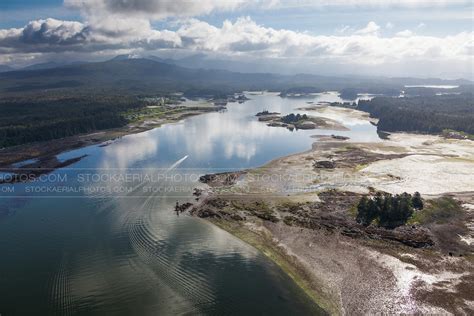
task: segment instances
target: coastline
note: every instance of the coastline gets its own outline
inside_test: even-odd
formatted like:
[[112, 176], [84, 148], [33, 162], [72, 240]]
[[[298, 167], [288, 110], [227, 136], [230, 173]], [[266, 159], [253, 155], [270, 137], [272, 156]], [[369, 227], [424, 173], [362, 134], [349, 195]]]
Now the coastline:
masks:
[[[468, 140], [448, 139], [433, 135], [397, 133], [379, 143], [365, 143], [334, 139], [330, 137], [320, 138], [309, 151], [275, 159], [263, 166], [237, 174], [231, 173], [233, 181], [210, 179], [208, 191], [190, 213], [207, 220], [255, 247], [276, 263], [320, 306], [331, 314], [376, 313], [382, 310], [394, 313], [468, 313], [473, 310], [474, 298], [468, 289], [474, 285], [473, 226], [474, 188], [469, 180], [473, 178], [474, 150]], [[434, 205], [445, 198], [459, 205], [458, 213], [440, 222], [416, 222], [394, 230], [358, 227], [354, 220], [355, 204], [361, 194], [368, 194], [374, 190], [396, 193], [421, 191], [427, 205]], [[314, 162], [331, 160], [333, 165], [315, 166]], [[268, 181], [274, 176], [285, 181]], [[334, 199], [328, 198], [329, 193], [334, 194]], [[305, 179], [308, 174], [315, 175]]]
[[271, 234], [260, 231], [254, 231], [238, 223], [219, 220], [208, 220], [213, 224], [224, 230], [255, 248], [279, 266], [311, 299], [314, 302], [325, 311], [332, 315], [339, 314], [340, 308], [335, 299], [328, 293], [321, 289], [323, 284], [312, 279], [312, 275], [299, 260], [297, 256], [288, 254], [285, 250], [273, 241]]
[[[377, 312], [381, 306], [393, 313], [447, 313], [452, 311], [415, 297], [411, 288], [403, 288], [396, 274], [397, 269], [416, 271], [411, 281], [435, 279], [430, 285], [446, 282], [434, 295], [441, 295], [453, 285], [456, 278], [468, 278], [461, 286], [472, 286], [473, 273], [466, 269], [466, 263], [473, 264], [472, 250], [462, 250], [463, 258], [457, 258], [455, 269], [464, 272], [448, 271], [448, 277], [443, 276], [445, 266], [430, 266], [426, 261], [426, 257], [442, 261], [449, 257], [448, 250], [426, 248], [421, 251], [385, 240], [373, 239], [367, 234], [358, 239], [343, 235], [346, 223], [332, 225], [331, 220], [321, 221], [316, 234], [313, 228], [288, 225], [281, 219], [276, 223], [266, 214], [257, 213], [240, 220], [226, 218], [227, 214], [216, 214], [222, 217], [206, 217], [209, 221], [253, 246], [275, 262], [320, 306], [332, 314]], [[244, 198], [249, 189], [253, 192], [251, 199], [276, 200], [297, 204], [320, 201], [320, 193], [334, 188], [357, 194], [368, 193], [372, 187], [395, 192], [400, 188], [407, 188], [405, 178], [406, 166], [425, 166], [433, 163], [433, 157], [439, 157], [449, 170], [452, 163], [465, 168], [464, 163], [472, 163], [471, 158], [461, 155], [465, 147], [460, 140], [447, 140], [431, 135], [393, 134], [392, 139], [380, 144], [354, 142], [347, 140], [337, 140], [332, 137], [320, 137], [310, 150], [275, 159], [262, 167], [246, 171], [235, 183], [224, 184], [224, 191], [231, 186], [236, 193], [228, 196], [219, 191], [223, 183], [212, 188], [211, 196], [216, 194], [224, 199]], [[67, 150], [101, 143], [130, 134], [143, 132], [165, 124], [177, 122], [189, 116], [210, 112], [207, 107], [200, 112], [195, 110], [182, 112], [176, 117], [163, 118], [117, 129], [63, 139], [53, 149], [43, 144], [32, 144], [46, 150], [47, 155], [54, 155]], [[260, 176], [276, 170], [283, 176], [292, 173], [300, 176], [313, 171], [315, 161], [326, 162], [330, 155], [335, 167], [322, 165], [316, 172], [323, 179], [328, 177], [337, 178], [338, 172], [351, 176], [352, 184], [346, 185], [345, 179], [310, 181], [292, 180], [290, 187], [309, 190], [298, 192], [285, 192], [280, 182], [269, 185]], [[434, 190], [425, 194], [429, 199], [451, 193], [442, 189], [453, 184], [442, 178], [435, 179]], [[453, 195], [467, 205], [473, 205], [474, 189], [463, 194], [458, 189]], [[362, 295], [367, 301], [365, 305], [358, 301], [358, 288], [362, 283], [365, 290]], [[375, 290], [385, 293], [381, 300], [369, 296]], [[400, 167], [400, 174], [389, 174], [386, 170]], [[242, 208], [237, 208], [237, 214], [242, 217]], [[360, 181], [368, 178], [372, 180], [370, 184]], [[316, 254], [307, 252], [311, 249], [317, 248]], [[255, 180], [247, 181], [249, 173]], [[469, 308], [470, 303], [458, 303]], [[404, 300], [409, 300], [410, 304], [404, 306]], [[426, 181], [426, 177], [414, 185]], [[204, 200], [202, 209], [208, 206]], [[462, 299], [469, 297], [465, 292]], [[18, 161], [37, 157], [23, 158]], [[350, 263], [350, 269], [344, 269]], [[448, 296], [443, 303], [447, 304]], [[360, 271], [357, 266], [364, 267]]]
[[[55, 159], [56, 155], [72, 150], [99, 144], [108, 145], [108, 143], [125, 136], [145, 132], [157, 128], [166, 124], [177, 123], [189, 117], [222, 110], [225, 107], [219, 106], [214, 106], [210, 105], [200, 106], [184, 107], [157, 117], [151, 117], [130, 123], [123, 127], [105, 130], [58, 139], [42, 142], [31, 143], [10, 147], [0, 149], [0, 171], [12, 171], [15, 173], [28, 173], [30, 170], [43, 168], [49, 172], [62, 167], [64, 163], [59, 162]], [[39, 160], [36, 162], [30, 163], [20, 167], [13, 167], [14, 164], [30, 160]]]

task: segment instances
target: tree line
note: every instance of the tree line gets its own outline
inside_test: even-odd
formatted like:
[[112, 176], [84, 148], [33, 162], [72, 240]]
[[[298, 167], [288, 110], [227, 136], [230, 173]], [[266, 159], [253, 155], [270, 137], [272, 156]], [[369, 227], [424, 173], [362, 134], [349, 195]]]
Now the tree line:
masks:
[[34, 99], [29, 97], [0, 100], [0, 111], [2, 115], [0, 119], [0, 148], [38, 141], [44, 141], [100, 130], [124, 126], [128, 123], [124, 115], [126, 111], [143, 106], [137, 97], [110, 96], [98, 96], [77, 96], [73, 97], [63, 96], [45, 97]]
[[302, 115], [298, 113], [299, 114], [296, 114], [292, 113], [282, 117], [281, 120], [283, 123], [290, 124], [296, 123], [302, 120], [307, 120], [308, 118], [309, 117], [305, 114]]
[[399, 98], [377, 97], [371, 100], [361, 100], [358, 104], [358, 109], [369, 112], [371, 116], [379, 119], [378, 125], [378, 129], [382, 131], [393, 132], [401, 131], [414, 132], [440, 133], [447, 129], [463, 132], [470, 134], [474, 134], [474, 95], [471, 93], [463, 93], [458, 95], [454, 94], [450, 95], [412, 97]]
[[423, 201], [419, 192], [416, 192], [413, 196], [407, 193], [394, 195], [387, 193], [378, 192], [373, 196], [363, 196], [360, 200], [357, 206], [357, 222], [365, 226], [369, 226], [373, 223], [386, 228], [392, 229], [405, 224], [412, 215], [414, 211], [423, 209]]

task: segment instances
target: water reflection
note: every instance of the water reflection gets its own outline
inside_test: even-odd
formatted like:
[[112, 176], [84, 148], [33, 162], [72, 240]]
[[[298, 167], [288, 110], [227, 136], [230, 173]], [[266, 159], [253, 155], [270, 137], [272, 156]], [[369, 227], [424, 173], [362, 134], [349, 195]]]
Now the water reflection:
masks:
[[104, 147], [100, 167], [104, 169], [121, 169], [123, 170], [129, 168], [138, 162], [146, 159], [158, 154], [157, 151], [158, 150], [159, 138], [147, 133], [140, 133], [142, 134], [137, 134], [132, 137], [125, 137], [121, 140], [108, 146]]
[[[373, 140], [378, 138], [375, 127], [365, 121], [344, 115], [344, 122], [351, 130], [342, 132], [319, 130], [292, 132], [283, 128], [272, 128], [256, 120], [255, 113], [264, 110], [286, 114], [312, 103], [342, 101], [336, 93], [327, 93], [299, 99], [281, 98], [277, 94], [248, 95], [253, 99], [243, 104], [231, 104], [226, 112], [206, 114], [140, 134], [129, 135], [105, 147], [93, 146], [61, 154], [60, 159], [89, 155], [68, 170], [56, 171], [71, 174], [69, 185], [112, 188], [130, 186], [134, 190], [121, 194], [96, 194], [84, 193], [74, 198], [28, 199], [19, 205], [14, 198], [5, 202], [15, 216], [10, 220], [0, 221], [0, 250], [6, 259], [0, 261], [0, 270], [9, 277], [1, 280], [4, 285], [0, 290], [0, 312], [28, 314], [37, 313], [138, 314], [142, 315], [202, 313], [225, 314], [316, 314], [321, 312], [297, 286], [274, 264], [248, 245], [205, 221], [185, 216], [177, 217], [172, 210], [177, 200], [184, 202], [192, 200], [192, 189], [198, 184], [194, 181], [179, 182], [187, 190], [176, 192], [143, 189], [158, 189], [169, 184], [166, 180], [147, 183], [120, 181], [74, 182], [79, 173], [87, 172], [102, 175], [145, 174], [149, 173], [182, 174], [198, 168], [202, 173], [259, 166], [277, 157], [309, 149], [313, 140], [310, 135], [337, 133], [358, 140]], [[333, 119], [340, 120], [341, 114], [337, 110], [321, 113]], [[23, 304], [24, 295], [32, 297], [27, 305]]]

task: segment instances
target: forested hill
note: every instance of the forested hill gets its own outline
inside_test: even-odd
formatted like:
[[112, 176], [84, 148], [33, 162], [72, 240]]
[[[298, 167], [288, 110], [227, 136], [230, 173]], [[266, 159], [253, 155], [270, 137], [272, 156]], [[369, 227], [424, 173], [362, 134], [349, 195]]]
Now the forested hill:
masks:
[[397, 95], [405, 84], [463, 84], [462, 80], [449, 81], [438, 79], [388, 78], [334, 77], [301, 74], [297, 75], [283, 75], [264, 73], [241, 73], [222, 70], [187, 68], [172, 64], [149, 59], [114, 59], [105, 62], [73, 64], [54, 68], [17, 71], [0, 73], [0, 91], [3, 95], [30, 94], [46, 91], [88, 92], [107, 91], [125, 94], [151, 94], [191, 90], [221, 91], [264, 90], [282, 91], [287, 89], [305, 87], [322, 91], [339, 90], [351, 87], [363, 92], [388, 95]]
[[19, 71], [0, 74], [0, 90], [6, 93], [29, 92], [34, 92], [53, 89], [91, 91], [104, 91], [111, 90], [134, 94], [141, 93], [155, 93], [177, 91], [193, 88], [213, 87], [217, 89], [228, 88], [261, 87], [262, 83], [271, 84], [278, 84], [279, 77], [267, 74], [242, 74], [216, 70], [190, 69], [146, 59], [133, 59], [131, 60], [113, 60], [105, 62], [65, 66], [49, 69], [44, 69], [29, 71]]
[[[184, 96], [226, 99], [228, 95], [245, 90], [268, 90], [279, 91], [286, 95], [323, 91], [341, 91], [343, 95], [352, 98], [359, 92], [398, 96], [405, 84], [446, 84], [457, 85], [463, 82], [435, 79], [335, 77], [328, 77], [302, 74], [293, 76], [261, 73], [240, 73], [221, 70], [184, 68], [177, 65], [148, 59], [117, 59], [96, 63], [83, 63], [43, 69], [38, 69], [49, 65], [40, 65], [31, 70], [13, 71], [0, 74], [0, 148], [37, 141], [43, 141], [127, 125], [137, 112], [141, 113], [148, 106], [142, 101], [148, 98], [169, 97], [178, 92], [184, 92]], [[436, 106], [431, 109], [410, 102], [417, 99], [404, 100], [385, 98], [377, 98], [372, 103], [360, 104], [381, 119], [381, 128], [390, 131], [405, 125], [408, 130], [437, 132], [445, 128], [458, 129], [472, 133], [472, 116], [461, 114], [461, 108], [442, 112]], [[392, 102], [407, 102], [403, 106]], [[379, 106], [383, 106], [383, 112]]]
[[400, 131], [417, 132], [440, 133], [447, 129], [474, 134], [474, 93], [465, 92], [461, 94], [451, 94], [432, 96], [424, 96], [404, 98], [377, 97], [370, 101], [359, 101], [358, 109], [371, 113], [372, 117], [379, 118], [378, 129], [382, 131], [393, 132]]

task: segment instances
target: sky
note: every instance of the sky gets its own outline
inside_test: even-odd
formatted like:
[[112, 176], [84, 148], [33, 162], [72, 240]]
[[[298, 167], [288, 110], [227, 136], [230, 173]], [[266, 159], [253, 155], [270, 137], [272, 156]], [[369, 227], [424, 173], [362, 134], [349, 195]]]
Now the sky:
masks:
[[99, 61], [121, 54], [140, 57], [153, 55], [170, 58], [179, 58], [200, 53], [213, 58], [252, 64], [266, 65], [268, 69], [285, 73], [308, 72], [312, 73], [456, 78], [474, 79], [474, 2], [470, 0], [387, 0], [383, 1], [371, 0], [41, 0], [1, 0], [0, 5], [0, 64], [18, 67], [49, 61]]

